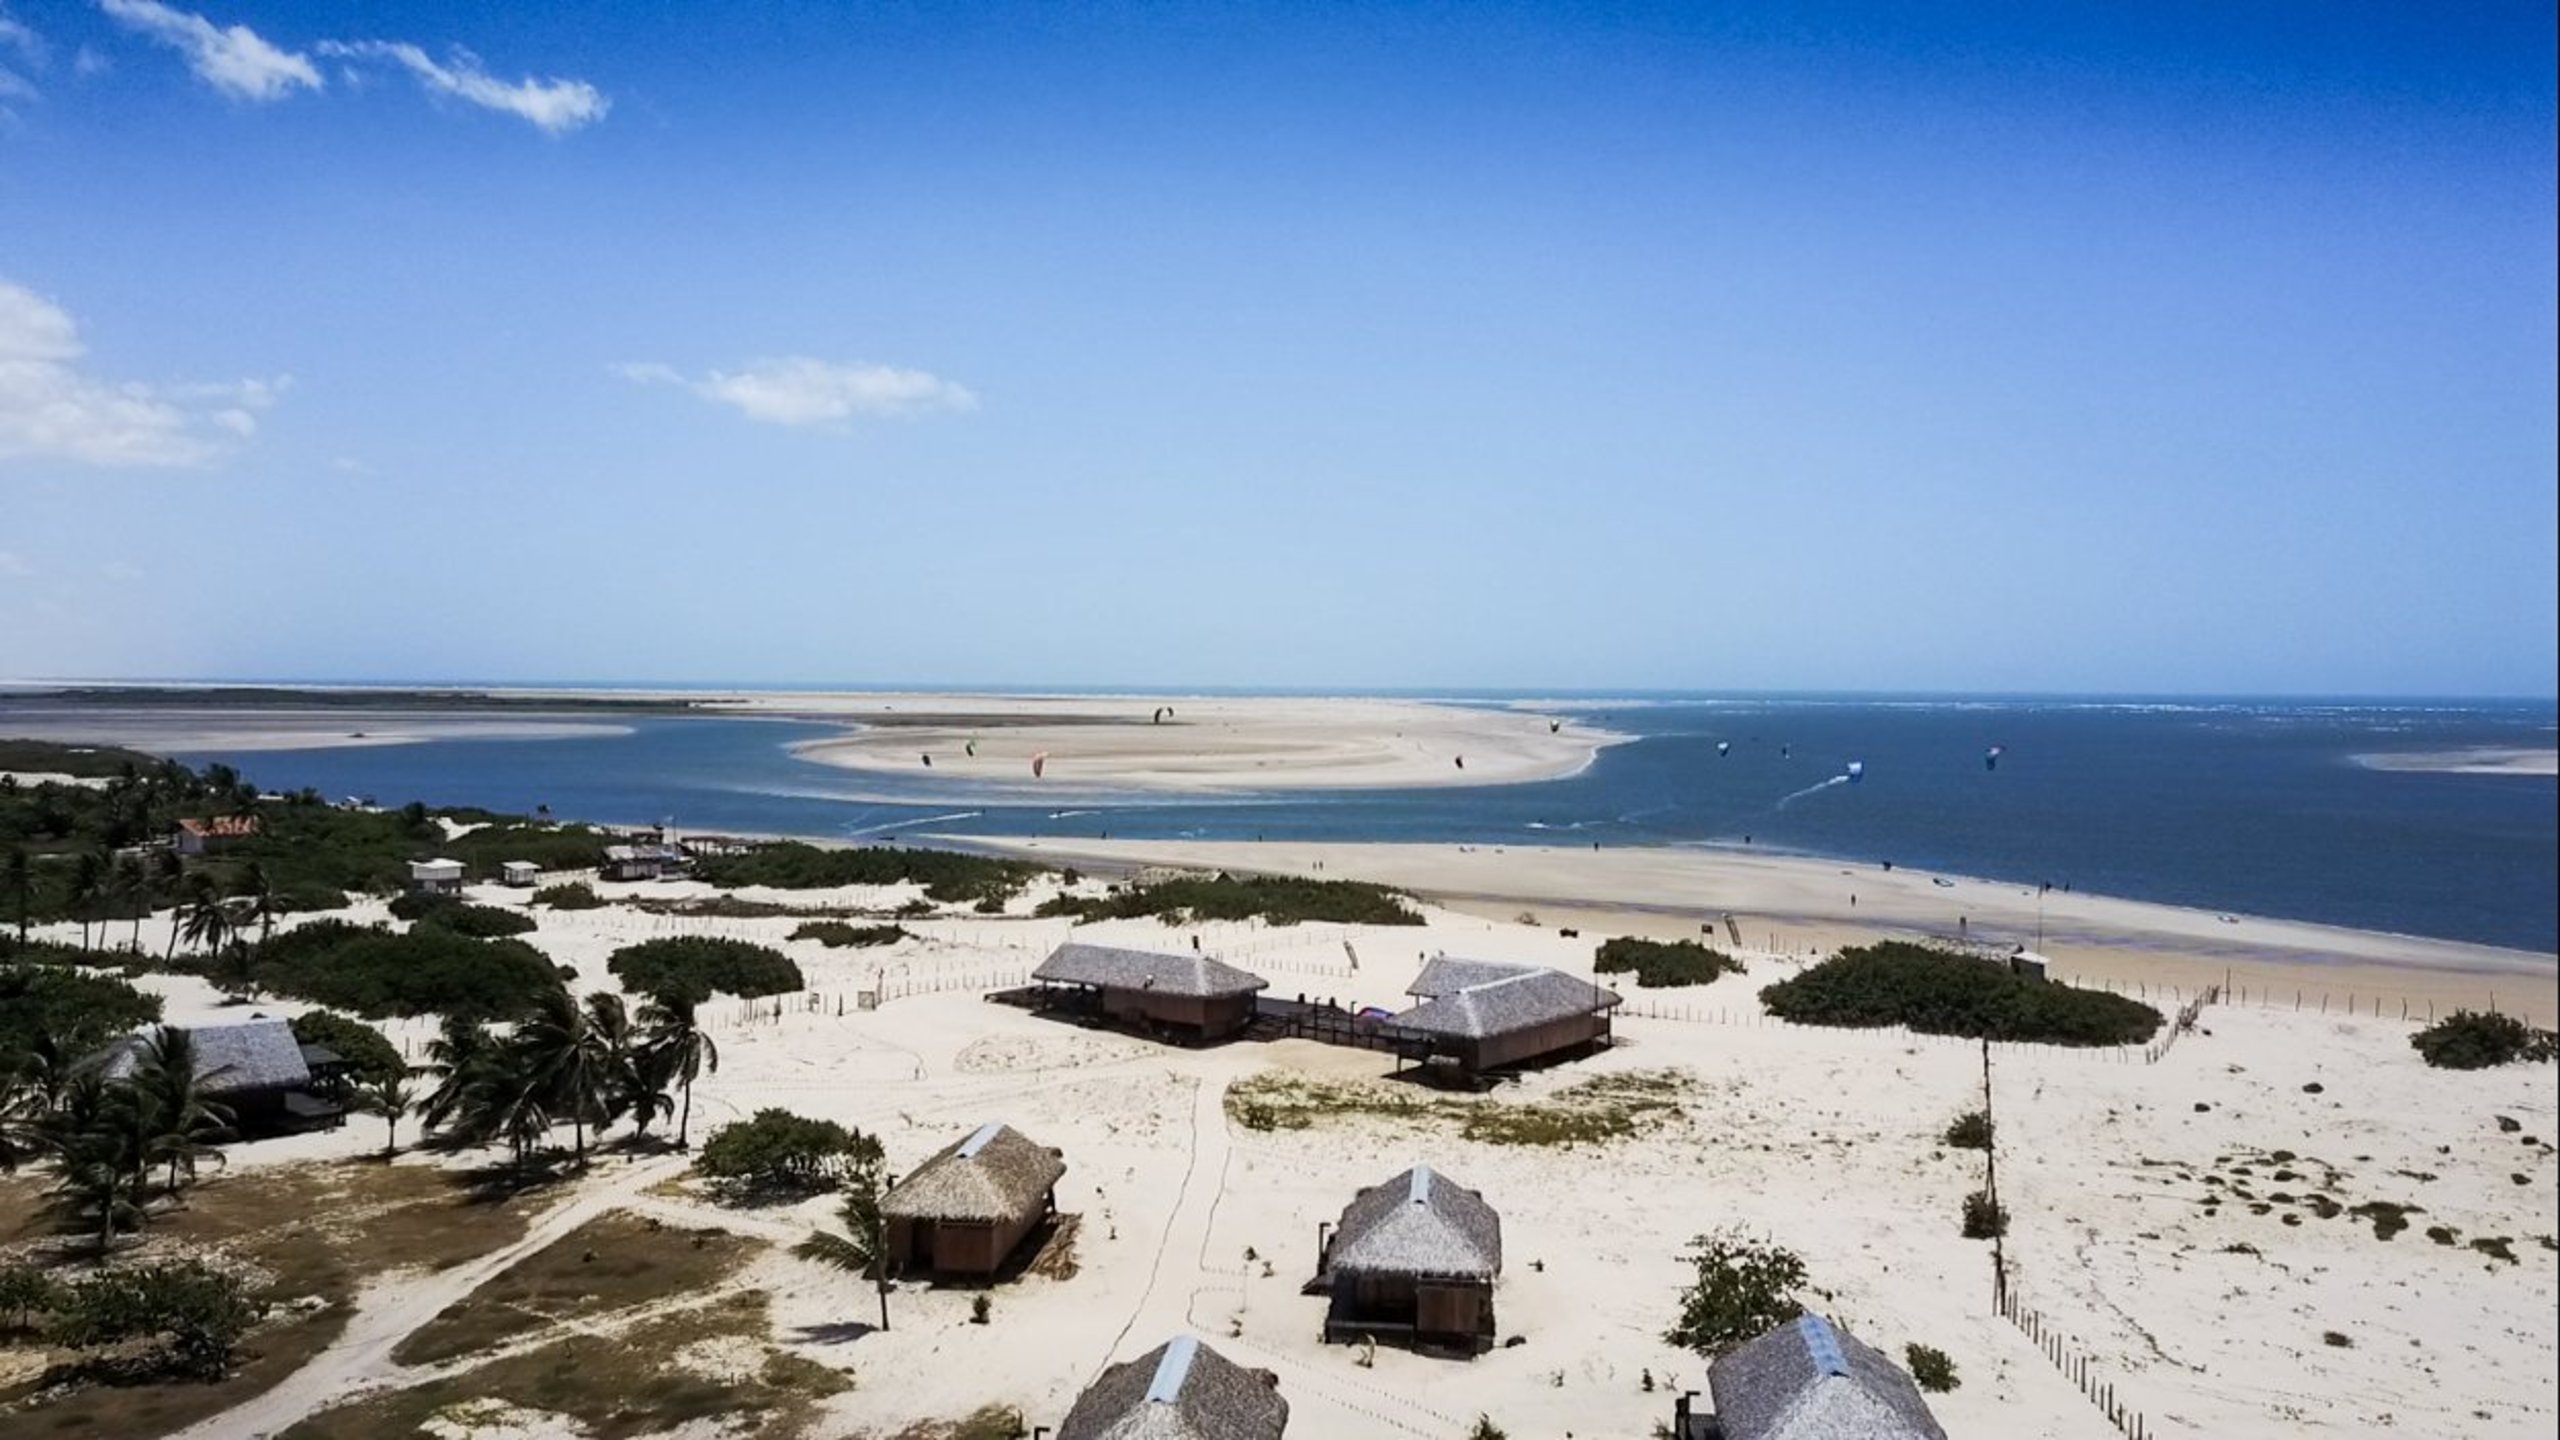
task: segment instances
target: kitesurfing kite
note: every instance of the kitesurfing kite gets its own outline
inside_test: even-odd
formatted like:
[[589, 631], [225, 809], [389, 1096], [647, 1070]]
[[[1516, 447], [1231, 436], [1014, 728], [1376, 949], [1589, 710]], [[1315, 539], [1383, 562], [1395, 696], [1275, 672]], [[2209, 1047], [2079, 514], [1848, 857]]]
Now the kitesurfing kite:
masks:
[[1551, 720], [1550, 725], [1550, 734], [1559, 733], [1562, 724], [1561, 720]]
[[1721, 757], [1728, 756], [1731, 746], [1731, 741], [1719, 741], [1716, 745], [1716, 753]]
[[926, 753], [921, 756], [923, 766], [930, 769], [933, 762], [929, 753]]
[[1045, 762], [1048, 757], [1047, 752], [1039, 752], [1032, 757], [1030, 764], [1031, 772], [1035, 779], [1041, 778], [1044, 772]]
[[1864, 771], [1864, 765], [1862, 761], [1852, 761], [1847, 764], [1845, 773], [1849, 781], [1854, 784], [1862, 782]]
[[966, 755], [973, 758], [975, 754], [976, 746], [976, 741], [973, 739], [966, 742], [965, 749]]
[[1154, 711], [1151, 724], [1161, 724], [1170, 712], [1170, 707], [1159, 706]]
[[1460, 770], [1464, 770], [1464, 763], [1463, 756], [1456, 756], [1454, 760], [1455, 767]]
[[1998, 762], [2005, 750], [2005, 746], [1996, 744], [1989, 747], [1984, 753], [1983, 759], [1986, 771], [1996, 771]]

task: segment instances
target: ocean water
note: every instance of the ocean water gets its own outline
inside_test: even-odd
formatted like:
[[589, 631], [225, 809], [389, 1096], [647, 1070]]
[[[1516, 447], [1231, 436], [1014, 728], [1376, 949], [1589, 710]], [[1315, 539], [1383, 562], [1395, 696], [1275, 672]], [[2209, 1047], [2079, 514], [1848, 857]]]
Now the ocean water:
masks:
[[1170, 799], [1040, 785], [974, 788], [930, 776], [864, 776], [797, 760], [788, 744], [835, 732], [828, 724], [720, 717], [612, 718], [630, 733], [562, 741], [458, 740], [394, 747], [182, 755], [188, 761], [225, 760], [268, 787], [527, 811], [544, 804], [562, 818], [846, 839], [918, 833], [1751, 847], [2058, 885], [2139, 899], [2554, 952], [2560, 945], [2560, 812], [2554, 778], [2384, 771], [2357, 763], [2359, 754], [2553, 744], [2555, 708], [2547, 703], [2398, 703], [1653, 696], [1553, 703], [1634, 738], [1572, 778], [1510, 787]]

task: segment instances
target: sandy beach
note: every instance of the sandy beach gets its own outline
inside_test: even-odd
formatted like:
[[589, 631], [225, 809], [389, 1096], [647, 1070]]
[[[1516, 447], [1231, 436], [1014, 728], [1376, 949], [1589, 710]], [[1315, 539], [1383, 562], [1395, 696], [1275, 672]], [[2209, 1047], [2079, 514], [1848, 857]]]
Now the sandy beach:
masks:
[[2524, 776], [2552, 776], [2560, 773], [2560, 751], [2551, 748], [2507, 747], [2477, 747], [2463, 750], [2428, 752], [2387, 752], [2357, 755], [2356, 761], [2370, 769], [2405, 772]]
[[700, 707], [848, 721], [864, 727], [851, 735], [794, 746], [803, 758], [850, 770], [1028, 784], [1036, 757], [1048, 785], [1121, 791], [1220, 792], [1491, 785], [1553, 779], [1579, 772], [1619, 736], [1584, 721], [1521, 711], [1375, 699], [1183, 696], [1043, 697], [936, 695], [767, 695]]
[[9, 736], [69, 743], [121, 746], [157, 754], [239, 751], [261, 752], [414, 744], [443, 740], [560, 740], [629, 734], [629, 727], [608, 721], [477, 716], [449, 711], [303, 711], [211, 707], [200, 709], [152, 707], [148, 709], [24, 711], [0, 717], [0, 726]]
[[2351, 1000], [2360, 1007], [2497, 1007], [2551, 1024], [2560, 1001], [2560, 959], [2517, 950], [2176, 907], [2015, 883], [1800, 857], [1700, 848], [1573, 849], [1568, 847], [1112, 840], [994, 840], [972, 836], [967, 843], [1065, 863], [1120, 867], [1157, 865], [1370, 880], [1401, 887], [1469, 912], [1509, 918], [1531, 910], [1548, 924], [1672, 937], [1724, 930], [1728, 914], [1744, 940], [1776, 953], [1809, 954], [1887, 936], [1961, 939], [2037, 950], [2067, 974], [2099, 980], [2194, 987], [2223, 981], [2343, 1011]]
[[[820, 1433], [884, 1437], [997, 1402], [1051, 1427], [1101, 1367], [1187, 1333], [1278, 1377], [1294, 1440], [1460, 1437], [1480, 1414], [1518, 1435], [1643, 1435], [1704, 1378], [1701, 1360], [1664, 1342], [1692, 1235], [1731, 1225], [1804, 1255], [1826, 1312], [1890, 1355], [1921, 1339], [1949, 1353], [1963, 1384], [1930, 1402], [1950, 1435], [1967, 1440], [2094, 1440], [2117, 1432], [2032, 1337], [1991, 1307], [1987, 1248], [1957, 1235], [1958, 1202], [1980, 1182], [1978, 1160], [1942, 1146], [1937, 1132], [1981, 1095], [1979, 1048], [1910, 1034], [1785, 1027], [1758, 1017], [1754, 991], [1804, 959], [1746, 943], [1748, 974], [1673, 992], [1626, 986], [1615, 1049], [1503, 1086], [1495, 1103], [1554, 1103], [1593, 1077], [1636, 1077], [1676, 1094], [1678, 1110], [1628, 1140], [1564, 1148], [1471, 1141], [1449, 1123], [1344, 1113], [1304, 1130], [1251, 1130], [1226, 1111], [1227, 1091], [1277, 1074], [1321, 1084], [1381, 1084], [1389, 1057], [1291, 1040], [1182, 1050], [982, 1002], [1065, 939], [1208, 952], [1269, 978], [1274, 992], [1394, 1005], [1426, 956], [1445, 953], [1590, 971], [1592, 937], [1434, 904], [1421, 928], [1039, 920], [1026, 913], [1056, 885], [1044, 881], [996, 915], [908, 921], [917, 936], [882, 951], [838, 951], [787, 938], [792, 919], [683, 919], [616, 908], [540, 915], [534, 942], [589, 990], [614, 984], [605, 962], [618, 946], [673, 933], [716, 934], [780, 947], [802, 964], [810, 989], [778, 1007], [719, 1000], [706, 1010], [723, 1059], [694, 1095], [698, 1128], [778, 1105], [877, 1133], [900, 1170], [992, 1119], [1065, 1153], [1059, 1208], [1078, 1217], [1075, 1275], [995, 1286], [991, 1324], [970, 1321], [971, 1290], [901, 1283], [886, 1333], [857, 1324], [875, 1303], [861, 1282], [786, 1254], [793, 1239], [831, 1221], [830, 1201], [736, 1211], [652, 1161], [611, 1161], [561, 1205], [564, 1216], [619, 1210], [673, 1225], [719, 1227], [772, 1245], [737, 1281], [771, 1297], [771, 1345], [852, 1375]], [[2426, 1069], [2399, 1018], [2218, 1005], [2155, 1065], [2130, 1052], [2002, 1046], [1993, 1059], [2015, 1290], [2056, 1344], [2158, 1433], [2260, 1440], [2379, 1430], [2483, 1440], [2548, 1434], [2559, 1273], [2550, 1244], [2556, 1106], [2547, 1066], [2463, 1074]], [[1322, 1300], [1301, 1295], [1316, 1232], [1356, 1190], [1420, 1161], [1481, 1192], [1501, 1215], [1507, 1265], [1494, 1300], [1504, 1345], [1470, 1362], [1318, 1343]], [[257, 1402], [188, 1432], [205, 1440], [271, 1430], [354, 1396], [422, 1378], [381, 1359], [381, 1348], [469, 1290], [471, 1276], [415, 1275], [367, 1292], [355, 1328], [379, 1343], [331, 1351]], [[2422, 1207], [2411, 1232], [2389, 1240], [2354, 1212], [2309, 1218], [2266, 1196], [2317, 1185], [2348, 1207], [2374, 1200]], [[377, 1145], [376, 1124], [237, 1149], [237, 1172]], [[893, 906], [916, 898], [912, 887], [739, 894], [798, 905]], [[237, 1016], [196, 979], [150, 977], [180, 1020]], [[565, 1418], [515, 1407], [510, 1436], [583, 1437]], [[676, 898], [708, 891], [685, 883], [601, 887], [616, 897]], [[388, 1029], [414, 1055], [432, 1027], [413, 1020]], [[2507, 1241], [2513, 1262], [2473, 1250], [2472, 1238]]]

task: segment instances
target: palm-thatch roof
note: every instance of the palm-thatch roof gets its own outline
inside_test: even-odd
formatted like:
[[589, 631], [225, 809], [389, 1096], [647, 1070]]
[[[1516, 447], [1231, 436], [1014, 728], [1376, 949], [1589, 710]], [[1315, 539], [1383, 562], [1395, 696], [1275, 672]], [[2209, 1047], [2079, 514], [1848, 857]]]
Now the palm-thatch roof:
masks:
[[1044, 1213], [1051, 1190], [1066, 1168], [1057, 1152], [1037, 1144], [1005, 1124], [990, 1122], [934, 1155], [890, 1190], [881, 1203], [885, 1215], [941, 1221], [994, 1222]]
[[1076, 1401], [1057, 1431], [1057, 1440], [1279, 1440], [1286, 1428], [1289, 1409], [1266, 1376], [1239, 1366], [1190, 1336], [1180, 1336], [1131, 1361], [1108, 1368]]
[[1032, 972], [1033, 979], [1203, 998], [1247, 994], [1268, 988], [1266, 979], [1200, 955], [1142, 951], [1070, 942], [1059, 947]]
[[1432, 957], [1404, 993], [1421, 998], [1436, 998], [1456, 991], [1531, 972], [1541, 967], [1510, 963], [1470, 960], [1443, 956]]
[[1810, 1313], [1736, 1347], [1709, 1365], [1708, 1382], [1724, 1440], [1947, 1440], [1910, 1376], [1879, 1352]]
[[1328, 1253], [1327, 1268], [1336, 1275], [1365, 1274], [1491, 1282], [1501, 1271], [1500, 1218], [1478, 1193], [1458, 1185], [1425, 1166], [1417, 1166], [1379, 1185], [1362, 1190], [1343, 1211]]
[[1445, 993], [1395, 1016], [1395, 1024], [1429, 1034], [1475, 1039], [1529, 1029], [1558, 1020], [1611, 1009], [1623, 1002], [1615, 992], [1553, 969], [1534, 968]]
[[197, 1081], [207, 1095], [299, 1087], [310, 1083], [311, 1073], [286, 1019], [264, 1017], [232, 1023], [182, 1027], [155, 1027], [120, 1038], [89, 1059], [104, 1079], [129, 1079], [139, 1067], [147, 1040], [167, 1028], [185, 1028], [194, 1042]]

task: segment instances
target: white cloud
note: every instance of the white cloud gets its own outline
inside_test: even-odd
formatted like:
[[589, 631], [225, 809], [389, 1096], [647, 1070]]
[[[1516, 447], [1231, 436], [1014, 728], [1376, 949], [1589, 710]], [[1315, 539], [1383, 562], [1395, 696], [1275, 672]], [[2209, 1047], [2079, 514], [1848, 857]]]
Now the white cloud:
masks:
[[86, 373], [76, 363], [84, 354], [73, 318], [58, 306], [24, 288], [0, 279], [0, 461], [27, 456], [53, 458], [106, 467], [181, 467], [205, 464], [257, 428], [253, 412], [272, 405], [291, 379], [165, 384], [105, 380]]
[[[43, 69], [49, 61], [49, 49], [40, 35], [10, 14], [5, 4], [0, 4], [0, 60], [13, 51], [21, 64], [30, 69]], [[12, 117], [8, 103], [38, 100], [40, 94], [32, 82], [6, 64], [0, 64], [0, 121]]]
[[0, 579], [18, 579], [31, 578], [36, 572], [25, 561], [12, 552], [0, 551]]
[[324, 41], [316, 47], [320, 53], [338, 58], [383, 60], [405, 67], [426, 89], [495, 111], [515, 115], [554, 135], [604, 119], [611, 103], [593, 84], [559, 77], [539, 81], [529, 76], [512, 84], [489, 75], [477, 57], [457, 46], [441, 64], [415, 44], [380, 41], [344, 42]]
[[737, 372], [712, 371], [691, 378], [662, 363], [633, 363], [615, 367], [618, 374], [636, 383], [675, 385], [705, 399], [732, 406], [751, 419], [772, 424], [803, 425], [846, 420], [857, 416], [892, 417], [939, 411], [964, 411], [976, 408], [976, 395], [961, 385], [921, 371], [874, 365], [843, 365], [800, 356], [761, 360]]
[[219, 90], [240, 99], [265, 102], [283, 99], [298, 89], [322, 89], [324, 80], [306, 56], [275, 46], [245, 26], [219, 27], [201, 16], [173, 8], [156, 0], [97, 0], [101, 10], [131, 29], [183, 53], [195, 74]]

